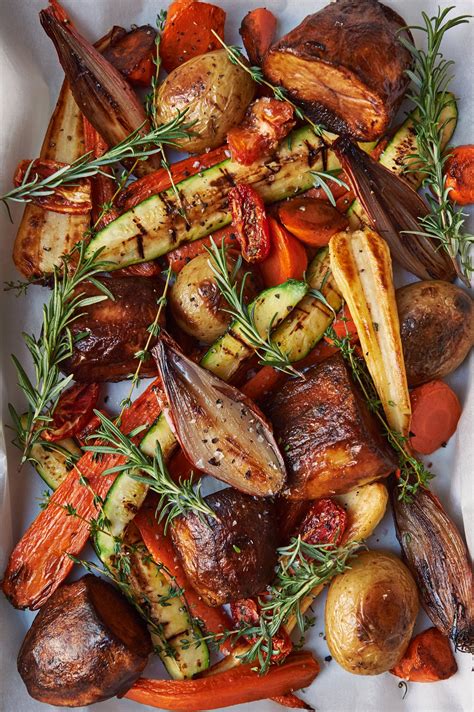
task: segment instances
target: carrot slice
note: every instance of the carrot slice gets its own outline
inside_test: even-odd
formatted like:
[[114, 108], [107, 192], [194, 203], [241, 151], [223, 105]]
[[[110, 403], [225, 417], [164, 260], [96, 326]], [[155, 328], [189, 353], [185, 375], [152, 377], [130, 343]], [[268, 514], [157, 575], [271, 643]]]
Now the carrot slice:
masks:
[[449, 199], [454, 202], [460, 205], [465, 205], [474, 203], [474, 144], [455, 147], [445, 164], [444, 170], [446, 177], [446, 186], [451, 189], [449, 193]]
[[258, 8], [247, 13], [242, 22], [239, 32], [251, 64], [254, 65], [260, 65], [265, 55], [273, 42], [276, 32], [277, 24], [277, 20], [272, 12], [265, 8]]
[[253, 400], [256, 401], [260, 400], [268, 393], [279, 384], [284, 377], [281, 371], [276, 370], [270, 366], [264, 366], [258, 370], [257, 373], [244, 384], [241, 389], [243, 393]]
[[140, 678], [125, 695], [126, 698], [154, 707], [170, 710], [183, 710], [187, 712], [202, 710], [210, 710], [282, 695], [310, 685], [319, 672], [319, 665], [310, 652], [301, 651], [293, 653], [280, 665], [271, 666], [266, 675], [260, 676], [252, 663], [238, 666], [226, 671], [198, 679], [188, 680], [153, 680]]
[[171, 11], [167, 19], [162, 35], [159, 49], [163, 67], [169, 72], [192, 58], [222, 48], [213, 33], [214, 32], [224, 40], [224, 29], [226, 14], [223, 9], [212, 4], [197, 2], [182, 3]]
[[[111, 454], [97, 459], [90, 453], [86, 453], [51, 497], [46, 508], [37, 516], [11, 554], [2, 585], [4, 593], [15, 607], [36, 609], [42, 606], [49, 597], [64, 580], [74, 564], [69, 555], [78, 555], [88, 541], [91, 520], [98, 516], [96, 497], [104, 498], [118, 474], [103, 475], [104, 471], [124, 461], [122, 457]], [[141, 425], [151, 425], [160, 412], [156, 393], [161, 390], [161, 382], [158, 378], [147, 389], [123, 414], [121, 430], [126, 433]]]
[[278, 210], [278, 215], [281, 221], [288, 231], [304, 243], [313, 246], [325, 246], [334, 234], [347, 228], [349, 224], [347, 218], [339, 213], [336, 208], [324, 201], [313, 198], [298, 197], [282, 203]]
[[419, 682], [434, 682], [447, 679], [456, 673], [457, 665], [448, 638], [435, 628], [432, 627], [415, 636], [411, 641], [404, 655], [397, 665], [389, 672], [408, 681]]
[[[135, 181], [122, 190], [117, 199], [117, 206], [124, 212], [134, 207], [149, 197], [169, 189], [172, 184], [168, 170], [162, 168]], [[199, 156], [192, 156], [170, 165], [170, 172], [174, 182], [177, 183], [227, 159], [230, 154], [226, 144]]]
[[271, 247], [269, 256], [259, 265], [262, 276], [266, 286], [269, 287], [277, 286], [290, 278], [301, 279], [307, 267], [308, 259], [304, 245], [295, 238], [278, 222], [274, 218], [270, 217], [268, 219], [271, 237]]
[[173, 272], [179, 273], [188, 262], [195, 257], [206, 252], [206, 248], [210, 247], [212, 239], [219, 248], [223, 243], [229, 247], [236, 250], [240, 250], [240, 248], [235, 230], [232, 226], [228, 226], [204, 238], [183, 245], [168, 253], [166, 257]]
[[410, 396], [412, 411], [410, 430], [413, 435], [410, 440], [411, 444], [416, 451], [422, 454], [430, 454], [443, 445], [455, 432], [462, 410], [458, 398], [452, 389], [442, 381], [436, 380], [424, 384], [411, 391]]
[[[169, 535], [164, 533], [164, 525], [156, 520], [155, 513], [157, 501], [154, 497], [149, 497], [144, 505], [138, 513], [134, 520], [146, 546], [156, 563], [163, 564], [175, 579], [178, 586], [185, 590], [185, 597], [192, 615], [202, 621], [207, 632], [219, 634], [232, 628], [232, 623], [223, 607], [209, 607], [194, 590], [187, 579]], [[221, 645], [221, 652], [230, 652], [231, 646], [230, 640]]]

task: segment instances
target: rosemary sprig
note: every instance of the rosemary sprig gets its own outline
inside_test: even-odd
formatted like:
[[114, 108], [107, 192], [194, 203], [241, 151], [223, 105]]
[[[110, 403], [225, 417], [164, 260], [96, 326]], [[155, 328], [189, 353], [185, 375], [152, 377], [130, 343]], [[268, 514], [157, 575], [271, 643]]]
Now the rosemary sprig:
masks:
[[[34, 375], [32, 379], [28, 376], [24, 367], [13, 354], [12, 358], [17, 372], [19, 385], [26, 397], [28, 405], [26, 416], [22, 419], [13, 406], [9, 405], [10, 413], [17, 431], [18, 444], [23, 450], [22, 464], [28, 459], [31, 448], [51, 422], [51, 416], [61, 393], [70, 383], [72, 376], [63, 376], [61, 372], [61, 364], [72, 355], [74, 343], [70, 328], [73, 322], [82, 314], [85, 307], [113, 296], [102, 283], [95, 279], [95, 275], [104, 269], [106, 263], [99, 260], [99, 251], [89, 257], [85, 256], [86, 243], [81, 242], [68, 255], [64, 256], [62, 269], [55, 268], [53, 275], [53, 289], [49, 300], [43, 307], [42, 329], [39, 337], [24, 332], [23, 336], [33, 363]], [[102, 293], [92, 297], [85, 297], [79, 288], [85, 280], [92, 282]]]
[[296, 116], [307, 123], [311, 126], [315, 134], [322, 137], [324, 134], [325, 127], [312, 121], [302, 109], [298, 106], [289, 98], [287, 90], [281, 86], [277, 86], [266, 80], [260, 67], [256, 66], [249, 66], [241, 51], [241, 47], [226, 44], [222, 38], [213, 30], [212, 33], [226, 51], [228, 58], [231, 63], [239, 66], [250, 75], [254, 82], [260, 85], [264, 85], [272, 91], [275, 98], [280, 101], [285, 101], [293, 107]]
[[212, 239], [210, 248], [206, 248], [210, 256], [209, 265], [216, 279], [216, 283], [219, 290], [227, 302], [229, 306], [226, 310], [238, 323], [239, 328], [246, 342], [250, 344], [260, 359], [261, 364], [269, 366], [293, 376], [299, 376], [298, 372], [291, 364], [287, 356], [276, 343], [272, 341], [270, 333], [272, 327], [271, 323], [266, 335], [262, 336], [257, 329], [253, 309], [246, 305], [243, 297], [246, 279], [249, 273], [244, 276], [239, 290], [235, 279], [242, 264], [242, 259], [240, 255], [231, 274], [228, 272], [227, 261], [227, 248], [223, 240], [220, 249]]
[[0, 196], [0, 200], [8, 207], [8, 201], [23, 202], [29, 202], [34, 198], [43, 197], [53, 194], [55, 189], [61, 185], [73, 182], [96, 175], [100, 173], [112, 179], [110, 175], [102, 170], [106, 166], [112, 165], [123, 160], [130, 159], [140, 160], [161, 152], [163, 145], [174, 145], [177, 140], [188, 136], [188, 130], [192, 124], [185, 122], [185, 112], [178, 112], [174, 119], [153, 129], [146, 134], [142, 134], [143, 125], [138, 128], [117, 145], [111, 148], [100, 157], [94, 158], [91, 152], [86, 153], [71, 164], [67, 164], [45, 178], [41, 178], [36, 174], [32, 175], [32, 164], [26, 173], [21, 185]]
[[339, 170], [335, 171], [312, 171], [310, 172], [314, 180], [314, 187], [322, 189], [326, 195], [331, 205], [335, 207], [336, 205], [336, 201], [329, 185], [328, 184], [328, 180], [349, 191], [349, 187], [345, 181], [338, 177]]
[[342, 355], [349, 364], [353, 375], [363, 394], [369, 408], [375, 415], [381, 424], [388, 442], [397, 453], [399, 460], [399, 472], [398, 481], [399, 493], [398, 498], [403, 501], [410, 502], [420, 487], [427, 487], [433, 475], [424, 465], [409, 452], [407, 438], [390, 427], [383, 412], [380, 401], [369, 373], [363, 360], [355, 353], [355, 346], [351, 344], [349, 336], [338, 337], [332, 325], [326, 329], [326, 334], [332, 341], [335, 346], [340, 349]]
[[422, 230], [414, 234], [431, 236], [436, 239], [447, 252], [456, 266], [459, 276], [468, 284], [473, 271], [473, 267], [470, 250], [474, 241], [474, 235], [462, 232], [466, 216], [461, 209], [457, 209], [449, 199], [449, 189], [446, 185], [446, 176], [443, 169], [448, 156], [443, 154], [440, 125], [442, 113], [450, 101], [447, 91], [452, 78], [452, 69], [454, 62], [445, 59], [440, 51], [441, 44], [448, 30], [468, 22], [471, 16], [463, 15], [447, 19], [448, 14], [456, 7], [452, 6], [444, 9], [438, 8], [437, 15], [430, 17], [423, 11], [422, 15], [424, 25], [408, 28], [419, 30], [427, 36], [427, 50], [418, 49], [405, 35], [400, 35], [399, 40], [410, 52], [414, 61], [414, 71], [406, 71], [413, 83], [413, 92], [410, 97], [418, 110], [414, 120], [418, 149], [417, 154], [409, 156], [413, 164], [409, 170], [423, 173], [423, 187], [427, 189], [426, 197], [431, 213], [419, 219]]
[[147, 485], [160, 496], [158, 508], [160, 510], [159, 521], [165, 520], [165, 531], [173, 519], [182, 514], [192, 511], [198, 514], [215, 518], [216, 514], [207, 504], [200, 491], [200, 481], [195, 487], [192, 479], [175, 483], [170, 476], [164, 461], [159, 443], [152, 460], [142, 453], [138, 447], [130, 439], [144, 428], [142, 427], [127, 435], [121, 432], [115, 424], [99, 411], [94, 411], [102, 423], [94, 434], [93, 439], [99, 438], [103, 442], [85, 447], [84, 450], [99, 454], [119, 454], [125, 458], [125, 462], [108, 469], [103, 474], [126, 472], [134, 479]]

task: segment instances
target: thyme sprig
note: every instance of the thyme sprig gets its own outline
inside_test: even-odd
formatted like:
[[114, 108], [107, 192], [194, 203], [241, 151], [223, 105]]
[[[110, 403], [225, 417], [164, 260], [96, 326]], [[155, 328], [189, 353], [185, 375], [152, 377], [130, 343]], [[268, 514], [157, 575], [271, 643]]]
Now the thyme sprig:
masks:
[[21, 185], [0, 196], [0, 200], [8, 207], [8, 202], [30, 202], [32, 199], [52, 195], [57, 187], [99, 174], [114, 179], [111, 175], [103, 171], [104, 167], [112, 165], [123, 160], [142, 160], [162, 151], [163, 145], [175, 145], [176, 140], [189, 136], [188, 130], [192, 124], [185, 122], [187, 112], [177, 112], [176, 117], [166, 123], [154, 128], [145, 134], [142, 133], [143, 125], [139, 127], [117, 145], [111, 148], [100, 157], [93, 157], [92, 152], [86, 153], [71, 164], [65, 165], [47, 177], [40, 178], [38, 174], [33, 173], [32, 163], [26, 172]]
[[350, 366], [352, 373], [362, 392], [369, 408], [381, 423], [384, 433], [391, 447], [396, 451], [399, 461], [398, 486], [399, 490], [398, 499], [409, 503], [420, 487], [427, 487], [434, 475], [426, 469], [423, 463], [415, 458], [408, 449], [408, 439], [400, 433], [390, 427], [385, 417], [373, 382], [362, 358], [358, 356], [355, 350], [355, 346], [351, 344], [349, 336], [338, 337], [332, 325], [330, 325], [325, 332], [335, 346], [340, 349], [342, 355]]
[[211, 248], [206, 248], [210, 256], [209, 265], [215, 276], [217, 287], [229, 305], [225, 310], [237, 321], [239, 329], [246, 342], [253, 348], [260, 359], [261, 364], [270, 366], [276, 369], [293, 376], [299, 376], [298, 371], [292, 366], [288, 357], [271, 338], [272, 322], [266, 335], [261, 335], [256, 325], [254, 310], [245, 303], [244, 292], [246, 279], [250, 273], [245, 273], [239, 289], [236, 278], [242, 264], [242, 259], [239, 255], [232, 272], [228, 273], [227, 248], [223, 240], [220, 248], [211, 238]]
[[171, 477], [166, 466], [159, 443], [158, 442], [154, 456], [151, 460], [134, 444], [131, 438], [138, 434], [144, 427], [139, 428], [127, 435], [121, 432], [116, 424], [99, 411], [94, 412], [100, 418], [101, 424], [92, 437], [99, 438], [102, 442], [83, 448], [98, 455], [105, 454], [119, 454], [125, 458], [125, 462], [105, 470], [104, 475], [108, 474], [125, 472], [135, 480], [144, 484], [159, 495], [158, 514], [159, 521], [165, 520], [165, 531], [172, 520], [176, 517], [191, 511], [204, 516], [215, 518], [216, 514], [207, 504], [200, 491], [201, 485], [199, 481], [195, 486], [192, 477], [187, 480], [176, 483]]
[[[18, 378], [18, 384], [26, 397], [28, 406], [26, 416], [21, 417], [10, 403], [9, 410], [17, 432], [17, 445], [23, 450], [22, 463], [28, 459], [33, 444], [41, 439], [41, 435], [51, 422], [55, 407], [62, 391], [68, 386], [72, 379], [72, 375], [62, 376], [61, 365], [72, 355], [74, 340], [71, 331], [71, 324], [82, 315], [84, 308], [108, 298], [114, 299], [107, 287], [96, 279], [95, 275], [103, 270], [107, 263], [100, 261], [100, 252], [95, 253], [89, 257], [85, 256], [86, 244], [82, 242], [74, 247], [70, 253], [62, 258], [62, 268], [56, 267], [53, 273], [53, 284], [51, 296], [43, 308], [42, 328], [39, 336], [24, 333], [23, 337], [33, 363], [33, 378], [28, 377], [25, 368], [16, 356], [12, 356]], [[80, 290], [80, 285], [86, 280], [95, 285], [101, 293], [87, 298]]]
[[423, 230], [414, 234], [427, 235], [436, 239], [447, 252], [456, 266], [459, 276], [468, 284], [473, 271], [473, 266], [470, 251], [474, 240], [474, 236], [463, 231], [466, 214], [454, 206], [449, 197], [449, 189], [446, 184], [446, 176], [443, 170], [448, 156], [443, 154], [441, 122], [443, 112], [453, 99], [446, 93], [452, 78], [452, 70], [454, 62], [444, 58], [440, 50], [445, 34], [451, 29], [469, 21], [470, 16], [464, 15], [448, 19], [448, 15], [456, 7], [452, 6], [444, 9], [439, 8], [437, 15], [430, 17], [422, 11], [423, 25], [410, 27], [426, 34], [427, 50], [419, 49], [402, 33], [398, 39], [410, 52], [414, 61], [414, 69], [407, 72], [413, 84], [413, 93], [409, 96], [418, 109], [414, 119], [418, 150], [416, 154], [409, 156], [413, 166], [407, 170], [423, 173], [423, 187], [427, 189], [426, 198], [431, 212], [418, 220]]
[[322, 124], [317, 124], [297, 105], [289, 98], [287, 89], [278, 85], [274, 85], [265, 78], [261, 68], [257, 66], [250, 66], [243, 55], [240, 47], [233, 45], [227, 45], [221, 37], [213, 30], [212, 33], [226, 51], [229, 61], [233, 64], [239, 66], [250, 75], [255, 83], [265, 86], [270, 89], [277, 100], [286, 102], [292, 106], [296, 117], [304, 121], [310, 125], [316, 135], [323, 137], [325, 128]]

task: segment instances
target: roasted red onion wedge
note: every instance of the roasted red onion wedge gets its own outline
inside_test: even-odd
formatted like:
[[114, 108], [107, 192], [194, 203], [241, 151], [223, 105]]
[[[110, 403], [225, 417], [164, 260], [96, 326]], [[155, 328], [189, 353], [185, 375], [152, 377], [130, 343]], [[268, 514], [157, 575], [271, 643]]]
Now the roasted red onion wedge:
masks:
[[187, 358], [173, 344], [170, 338], [164, 335], [152, 351], [163, 381], [175, 433], [187, 457], [197, 468], [248, 494], [265, 497], [278, 493], [283, 487], [286, 477], [285, 466], [270, 427], [253, 405], [242, 393]]
[[374, 228], [388, 243], [393, 257], [400, 265], [421, 279], [439, 279], [451, 282], [457, 274], [451, 259], [435, 239], [412, 233], [423, 231], [418, 219], [428, 214], [428, 208], [419, 195], [403, 180], [376, 161], [345, 136], [333, 142], [332, 148], [338, 156], [351, 188], [362, 205]]
[[472, 593], [472, 573], [465, 545], [459, 532], [444, 510], [438, 498], [426, 489], [420, 488], [411, 502], [400, 501], [392, 491], [392, 504], [397, 536], [406, 561], [417, 583], [422, 604], [428, 616], [439, 631], [452, 639], [458, 650], [474, 653], [474, 605]]
[[[79, 34], [61, 6], [56, 2], [40, 12], [40, 19], [42, 27], [53, 42], [77, 104], [86, 117], [103, 138], [109, 146], [114, 146], [123, 140], [131, 133], [142, 126], [144, 134], [150, 127], [145, 111], [138, 97], [122, 75], [86, 39]], [[160, 165], [160, 159], [153, 155], [145, 161], [139, 161], [133, 173], [140, 175], [157, 169]]]

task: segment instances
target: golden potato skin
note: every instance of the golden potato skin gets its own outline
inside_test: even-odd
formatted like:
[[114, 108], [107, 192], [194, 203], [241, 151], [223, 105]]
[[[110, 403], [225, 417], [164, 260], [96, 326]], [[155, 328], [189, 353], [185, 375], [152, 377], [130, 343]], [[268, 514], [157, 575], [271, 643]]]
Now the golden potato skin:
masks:
[[146, 664], [153, 647], [146, 627], [135, 611], [122, 595], [108, 583], [92, 575], [87, 575], [78, 581], [64, 585], [57, 589], [40, 610], [24, 640], [18, 656], [18, 670], [31, 696], [39, 701], [53, 705], [75, 707], [88, 705], [125, 692], [139, 676]]
[[[179, 327], [187, 333], [205, 343], [210, 344], [220, 337], [227, 329], [232, 319], [231, 315], [225, 310], [229, 306], [217, 286], [215, 276], [209, 264], [209, 255], [207, 253], [194, 257], [180, 272], [170, 292], [169, 302], [172, 314]], [[256, 293], [255, 284], [250, 274], [245, 281], [245, 297], [248, 302]], [[235, 261], [229, 252], [227, 261], [229, 272], [234, 268]], [[245, 270], [240, 269], [237, 278], [237, 285], [241, 284]]]
[[387, 476], [396, 468], [396, 461], [392, 451], [381, 434], [378, 425], [354, 383], [342, 356], [337, 354], [305, 370], [305, 379], [291, 379], [269, 396], [262, 408], [272, 423], [277, 441], [287, 466], [288, 485], [283, 495], [291, 499], [313, 499], [345, 493], [359, 486]]
[[396, 290], [396, 296], [400, 322], [400, 329], [408, 383], [412, 387], [436, 379], [441, 379], [456, 369], [465, 359], [474, 343], [474, 306], [472, 298], [466, 291], [448, 282], [437, 280], [429, 280], [416, 282]]
[[193, 587], [209, 605], [213, 606], [256, 595], [262, 592], [272, 579], [277, 558], [278, 535], [274, 506], [271, 500], [249, 496], [230, 487], [205, 497], [206, 501], [217, 514], [217, 518], [199, 516], [192, 511], [173, 520], [171, 531], [173, 543], [178, 552], [188, 579]]
[[187, 110], [186, 121], [194, 124], [191, 129], [193, 135], [189, 138], [177, 140], [176, 144], [186, 151], [192, 153], [200, 153], [209, 148], [214, 148], [224, 143], [228, 130], [242, 121], [247, 108], [253, 98], [255, 91], [255, 84], [247, 73], [242, 68], [232, 64], [228, 59], [226, 51], [222, 49], [204, 54], [189, 60], [172, 71], [161, 85], [156, 101], [157, 118], [160, 123], [164, 123], [176, 117], [177, 112]]
[[332, 656], [348, 672], [361, 675], [376, 675], [391, 669], [402, 657], [410, 641], [419, 607], [418, 596], [416, 585], [407, 567], [392, 553], [381, 551], [365, 551], [358, 555], [346, 572], [334, 578], [329, 588], [326, 604], [325, 615], [326, 639]]

